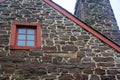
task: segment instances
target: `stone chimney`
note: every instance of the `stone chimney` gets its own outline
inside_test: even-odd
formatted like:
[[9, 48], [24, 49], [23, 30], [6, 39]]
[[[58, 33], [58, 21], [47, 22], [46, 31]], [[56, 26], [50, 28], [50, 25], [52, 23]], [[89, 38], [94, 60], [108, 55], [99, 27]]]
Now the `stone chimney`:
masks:
[[108, 0], [77, 0], [75, 9], [75, 13], [74, 13], [76, 16], [77, 17], [81, 20], [83, 21], [95, 29], [101, 32], [105, 30], [117, 30], [119, 29], [117, 25], [116, 18], [115, 20], [114, 14], [112, 8], [110, 4], [110, 1]]

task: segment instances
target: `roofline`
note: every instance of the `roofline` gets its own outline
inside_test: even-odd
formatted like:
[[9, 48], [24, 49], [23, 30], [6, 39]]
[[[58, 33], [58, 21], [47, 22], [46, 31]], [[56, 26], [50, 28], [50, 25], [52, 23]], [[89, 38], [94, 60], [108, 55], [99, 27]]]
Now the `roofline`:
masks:
[[6, 0], [0, 0], [0, 3], [4, 1]]
[[109, 39], [94, 29], [83, 22], [81, 21], [70, 13], [55, 3], [51, 0], [44, 0], [44, 1], [58, 11], [73, 21], [81, 27], [92, 34], [98, 38], [102, 41], [104, 42], [113, 48], [117, 51], [120, 52], [120, 46], [118, 45], [114, 42]]

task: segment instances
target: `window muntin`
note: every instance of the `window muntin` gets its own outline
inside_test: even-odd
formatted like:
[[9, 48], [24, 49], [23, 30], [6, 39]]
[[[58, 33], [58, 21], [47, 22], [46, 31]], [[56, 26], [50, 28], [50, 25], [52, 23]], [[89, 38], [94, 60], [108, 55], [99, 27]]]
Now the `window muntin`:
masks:
[[18, 34], [17, 45], [20, 46], [35, 46], [35, 29], [29, 28], [18, 28]]

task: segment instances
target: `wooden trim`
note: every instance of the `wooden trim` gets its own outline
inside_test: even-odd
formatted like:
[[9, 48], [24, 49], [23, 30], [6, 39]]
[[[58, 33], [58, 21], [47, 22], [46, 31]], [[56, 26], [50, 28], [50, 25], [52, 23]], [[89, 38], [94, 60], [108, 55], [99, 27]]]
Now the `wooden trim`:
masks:
[[98, 38], [102, 41], [104, 42], [113, 48], [117, 51], [120, 52], [120, 46], [119, 46], [104, 36], [95, 30], [93, 29], [89, 26], [84, 23], [75, 17], [65, 10], [50, 0], [44, 0], [45, 2], [54, 8], [67, 17], [76, 23], [81, 27], [89, 32]]
[[4, 0], [0, 0], [0, 3], [6, 1]]
[[[41, 38], [41, 25], [38, 23], [33, 23], [19, 22], [13, 22], [11, 30], [13, 31], [11, 31], [10, 44], [10, 49], [41, 49], [41, 41], [42, 43]], [[17, 36], [16, 38], [17, 32], [17, 25], [23, 26], [21, 25], [23, 25], [27, 27], [31, 27], [35, 26], [36, 28], [36, 35], [35, 46], [31, 47], [32, 46], [18, 46], [16, 45], [17, 39], [16, 40]]]

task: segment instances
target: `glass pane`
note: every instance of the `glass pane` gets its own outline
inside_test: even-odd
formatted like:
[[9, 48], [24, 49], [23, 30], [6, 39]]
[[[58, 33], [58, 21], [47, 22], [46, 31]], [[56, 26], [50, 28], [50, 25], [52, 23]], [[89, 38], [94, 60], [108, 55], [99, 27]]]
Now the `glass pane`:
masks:
[[18, 29], [18, 33], [21, 34], [26, 34], [26, 29]]
[[27, 40], [34, 40], [34, 35], [27, 35]]
[[18, 43], [18, 46], [25, 46], [25, 41], [18, 41], [17, 45]]
[[27, 46], [34, 46], [35, 45], [34, 41], [27, 41]]
[[35, 30], [33, 29], [28, 29], [27, 32], [27, 34], [35, 34]]
[[26, 36], [24, 35], [18, 35], [18, 40], [26, 40]]

